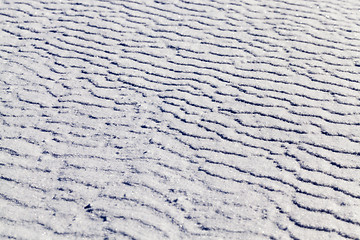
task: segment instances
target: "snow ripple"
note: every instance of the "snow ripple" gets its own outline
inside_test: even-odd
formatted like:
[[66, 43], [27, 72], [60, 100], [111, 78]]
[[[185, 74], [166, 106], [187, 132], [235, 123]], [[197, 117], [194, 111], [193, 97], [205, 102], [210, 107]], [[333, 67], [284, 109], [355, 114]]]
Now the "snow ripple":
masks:
[[334, 0], [323, 1], [243, 0], [170, 1], [116, 0], [16, 1], [2, 0], [0, 7], [0, 114], [1, 118], [0, 143], [0, 238], [36, 239], [230, 239], [360, 239], [360, 86], [359, 73], [360, 46], [359, 3]]

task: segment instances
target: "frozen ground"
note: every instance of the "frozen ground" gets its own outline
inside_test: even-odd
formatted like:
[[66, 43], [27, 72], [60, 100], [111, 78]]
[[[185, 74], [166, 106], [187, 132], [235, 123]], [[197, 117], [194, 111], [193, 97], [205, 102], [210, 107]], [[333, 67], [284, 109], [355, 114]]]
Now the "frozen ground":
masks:
[[360, 3], [356, 0], [175, 0], [171, 1], [161, 0], [85, 0], [0, 0], [0, 237], [6, 239], [258, 239], [360, 239]]

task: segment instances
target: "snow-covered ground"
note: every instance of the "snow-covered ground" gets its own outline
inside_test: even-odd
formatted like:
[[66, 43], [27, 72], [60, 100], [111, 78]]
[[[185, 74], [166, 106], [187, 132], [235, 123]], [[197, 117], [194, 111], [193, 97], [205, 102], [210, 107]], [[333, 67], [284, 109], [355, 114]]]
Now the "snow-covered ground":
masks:
[[137, 0], [0, 0], [0, 239], [21, 239], [360, 239], [360, 2], [356, 0]]

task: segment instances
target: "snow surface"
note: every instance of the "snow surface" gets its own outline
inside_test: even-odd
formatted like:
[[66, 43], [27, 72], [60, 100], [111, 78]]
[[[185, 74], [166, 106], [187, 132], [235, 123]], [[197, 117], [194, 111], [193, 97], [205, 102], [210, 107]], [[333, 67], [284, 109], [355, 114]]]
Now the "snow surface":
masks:
[[0, 238], [11, 239], [360, 239], [360, 2], [356, 0], [169, 0], [61, 0], [0, 0]]

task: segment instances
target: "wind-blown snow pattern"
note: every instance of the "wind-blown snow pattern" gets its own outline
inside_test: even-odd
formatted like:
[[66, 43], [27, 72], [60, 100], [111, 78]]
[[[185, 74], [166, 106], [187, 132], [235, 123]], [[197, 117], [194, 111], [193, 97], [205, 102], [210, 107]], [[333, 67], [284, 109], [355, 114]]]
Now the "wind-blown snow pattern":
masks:
[[194, 0], [86, 0], [0, 0], [0, 238], [7, 239], [360, 239], [360, 2], [355, 0]]

